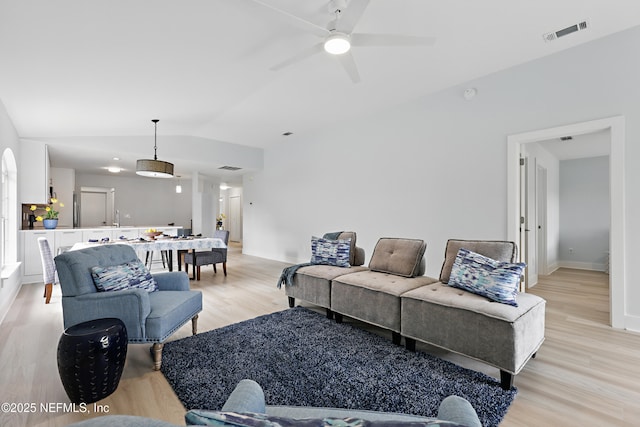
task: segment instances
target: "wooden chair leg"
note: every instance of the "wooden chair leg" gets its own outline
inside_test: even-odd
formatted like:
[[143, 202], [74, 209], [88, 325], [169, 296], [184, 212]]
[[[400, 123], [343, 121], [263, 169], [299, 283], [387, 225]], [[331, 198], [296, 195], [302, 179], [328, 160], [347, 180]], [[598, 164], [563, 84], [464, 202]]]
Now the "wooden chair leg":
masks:
[[213, 267], [214, 273], [218, 274], [217, 273], [216, 265], [214, 262]]
[[52, 294], [53, 283], [48, 283], [46, 284], [45, 285], [45, 293], [44, 291], [45, 303], [48, 304], [49, 304]]
[[152, 351], [154, 363], [154, 370], [160, 370], [162, 361], [162, 355], [163, 343], [154, 343], [152, 347]]
[[197, 323], [199, 315], [197, 314], [191, 319], [192, 321], [192, 335], [196, 335], [197, 333]]
[[223, 266], [224, 276], [227, 276], [227, 269], [226, 262], [223, 262]]
[[201, 266], [197, 266], [197, 279], [199, 282], [201, 275]]

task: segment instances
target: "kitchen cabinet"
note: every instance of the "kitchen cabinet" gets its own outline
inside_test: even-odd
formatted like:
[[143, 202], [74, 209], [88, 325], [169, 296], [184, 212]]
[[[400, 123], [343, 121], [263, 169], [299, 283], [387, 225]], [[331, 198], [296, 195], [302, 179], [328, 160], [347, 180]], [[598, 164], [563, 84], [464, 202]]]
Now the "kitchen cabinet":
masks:
[[26, 204], [47, 204], [50, 196], [49, 192], [50, 176], [50, 165], [48, 149], [46, 144], [36, 141], [20, 140], [22, 156], [20, 162], [20, 185], [21, 203]]
[[82, 230], [71, 229], [65, 230], [66, 229], [58, 230], [60, 229], [54, 231], [55, 241], [55, 250], [53, 253], [54, 256], [58, 254], [62, 249], [72, 247], [74, 244], [82, 241]]
[[29, 282], [43, 281], [42, 274], [43, 274], [42, 265], [38, 242], [38, 238], [43, 237], [47, 238], [50, 247], [53, 252], [54, 232], [49, 230], [35, 230], [37, 231], [20, 232], [22, 242], [23, 254], [22, 260], [23, 278], [28, 278]]
[[112, 241], [113, 237], [113, 230], [110, 228], [106, 228], [104, 229], [94, 229], [82, 230], [82, 238], [81, 242], [87, 242], [91, 240], [95, 240], [100, 241], [103, 239], [107, 238]]

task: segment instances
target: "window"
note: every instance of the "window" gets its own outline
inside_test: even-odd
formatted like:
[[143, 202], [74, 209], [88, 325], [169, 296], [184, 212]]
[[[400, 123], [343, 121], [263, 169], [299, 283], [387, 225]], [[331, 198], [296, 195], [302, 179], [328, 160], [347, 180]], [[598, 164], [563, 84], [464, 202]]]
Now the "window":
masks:
[[17, 168], [15, 158], [11, 149], [6, 148], [2, 156], [2, 161], [0, 197], [1, 210], [0, 227], [0, 258], [2, 265], [13, 264], [17, 263], [17, 237], [18, 233], [17, 202]]

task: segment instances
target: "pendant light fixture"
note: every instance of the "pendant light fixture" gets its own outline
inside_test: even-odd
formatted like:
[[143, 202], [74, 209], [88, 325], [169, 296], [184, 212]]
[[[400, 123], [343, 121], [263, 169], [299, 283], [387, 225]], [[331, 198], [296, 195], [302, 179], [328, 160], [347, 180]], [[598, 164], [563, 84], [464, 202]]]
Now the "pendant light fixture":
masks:
[[159, 178], [169, 178], [173, 177], [174, 165], [171, 163], [163, 161], [157, 159], [157, 124], [160, 119], [153, 119], [154, 127], [154, 159], [138, 159], [136, 165], [136, 174], [141, 176]]

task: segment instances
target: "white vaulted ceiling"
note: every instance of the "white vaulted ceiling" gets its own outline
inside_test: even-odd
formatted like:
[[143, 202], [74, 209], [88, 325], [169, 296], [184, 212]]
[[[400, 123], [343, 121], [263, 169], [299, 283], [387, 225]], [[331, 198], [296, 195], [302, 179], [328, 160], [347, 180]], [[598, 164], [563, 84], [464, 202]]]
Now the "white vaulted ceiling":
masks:
[[[334, 58], [322, 53], [278, 71], [269, 69], [320, 40], [302, 23], [250, 0], [0, 0], [0, 97], [21, 138], [46, 138], [51, 147], [52, 159], [60, 167], [92, 168], [114, 147], [124, 152], [112, 154], [134, 159], [140, 154], [153, 155], [153, 118], [158, 118], [158, 155], [175, 161], [178, 173], [181, 159], [184, 169], [203, 169], [203, 161], [190, 145], [241, 144], [249, 153], [283, 140], [282, 132], [294, 132], [290, 138], [304, 139], [304, 135], [355, 118], [640, 24], [640, 5], [635, 0], [542, 0], [536, 1], [490, 0], [483, 1], [371, 0], [355, 29], [359, 33], [391, 33], [438, 38], [431, 47], [354, 47], [352, 51], [362, 82], [354, 84]], [[325, 0], [261, 0], [324, 28], [330, 19]], [[542, 35], [586, 20], [590, 28], [548, 43]], [[117, 141], [121, 135], [128, 139], [105, 147], [105, 141]]]

